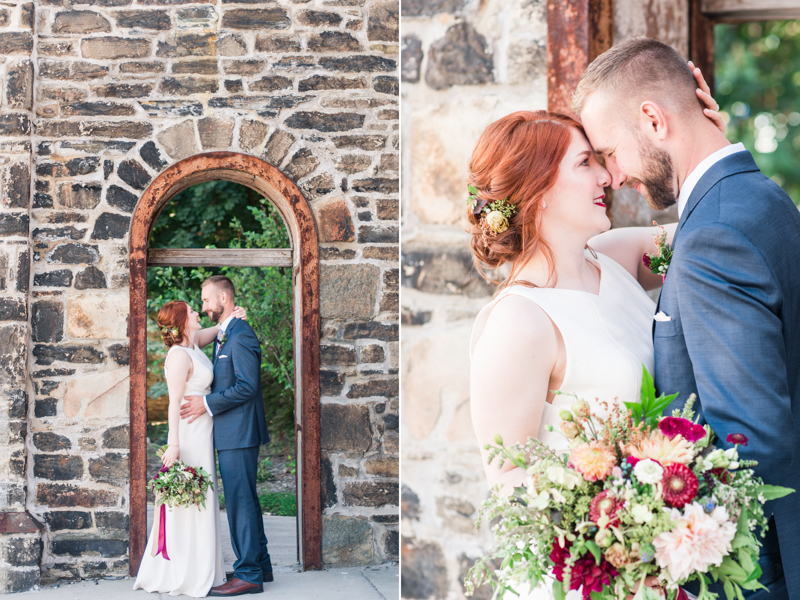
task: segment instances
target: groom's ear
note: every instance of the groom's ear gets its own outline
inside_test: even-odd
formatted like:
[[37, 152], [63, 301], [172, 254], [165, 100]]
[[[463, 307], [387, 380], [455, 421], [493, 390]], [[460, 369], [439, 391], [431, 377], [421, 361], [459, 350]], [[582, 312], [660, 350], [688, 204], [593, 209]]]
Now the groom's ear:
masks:
[[666, 115], [661, 106], [655, 102], [651, 101], [645, 101], [640, 105], [639, 114], [639, 125], [646, 136], [653, 141], [664, 141], [668, 133], [668, 125]]

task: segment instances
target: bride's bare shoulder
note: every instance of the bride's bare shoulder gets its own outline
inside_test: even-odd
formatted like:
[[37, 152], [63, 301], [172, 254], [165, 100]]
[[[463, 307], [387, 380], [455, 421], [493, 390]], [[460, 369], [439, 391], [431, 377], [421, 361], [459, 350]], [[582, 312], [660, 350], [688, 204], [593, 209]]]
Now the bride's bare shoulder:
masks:
[[511, 348], [516, 347], [520, 349], [532, 346], [540, 347], [556, 342], [555, 328], [547, 313], [535, 302], [527, 298], [513, 294], [509, 294], [497, 301], [487, 319], [480, 342], [493, 347], [496, 342], [501, 342], [507, 347]]

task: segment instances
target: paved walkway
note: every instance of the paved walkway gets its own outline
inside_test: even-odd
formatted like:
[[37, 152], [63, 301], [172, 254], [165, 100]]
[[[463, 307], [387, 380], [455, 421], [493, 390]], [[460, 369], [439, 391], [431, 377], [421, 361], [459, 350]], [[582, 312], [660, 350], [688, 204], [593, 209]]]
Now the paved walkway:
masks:
[[[275, 581], [264, 585], [264, 594], [256, 596], [271, 600], [395, 600], [399, 599], [399, 565], [390, 565], [360, 568], [340, 568], [323, 571], [301, 572], [297, 558], [296, 521], [295, 517], [281, 517], [265, 516], [264, 520], [275, 577]], [[156, 600], [189, 597], [164, 594], [149, 594], [141, 590], [132, 591], [133, 577], [118, 580], [102, 580], [60, 584], [21, 594], [18, 597], [33, 600]], [[231, 570], [235, 557], [230, 544], [226, 515], [223, 511], [222, 533], [223, 543], [223, 562], [227, 570]], [[152, 517], [152, 505], [148, 512], [148, 530]]]

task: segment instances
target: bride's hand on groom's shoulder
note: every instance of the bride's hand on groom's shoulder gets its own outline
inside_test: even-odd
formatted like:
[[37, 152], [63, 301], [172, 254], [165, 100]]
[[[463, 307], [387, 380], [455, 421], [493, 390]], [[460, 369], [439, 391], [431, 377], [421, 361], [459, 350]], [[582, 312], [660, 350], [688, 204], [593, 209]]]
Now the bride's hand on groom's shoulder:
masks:
[[703, 75], [700, 69], [694, 66], [693, 62], [688, 60], [688, 65], [692, 71], [698, 86], [696, 93], [700, 100], [706, 107], [703, 111], [706, 117], [710, 119], [720, 131], [724, 134], [726, 129], [726, 125], [719, 112], [718, 113], [719, 105], [711, 95], [710, 87], [705, 80]]
[[234, 310], [231, 314], [232, 317], [243, 320], [247, 320], [247, 310], [242, 307], [236, 306]]

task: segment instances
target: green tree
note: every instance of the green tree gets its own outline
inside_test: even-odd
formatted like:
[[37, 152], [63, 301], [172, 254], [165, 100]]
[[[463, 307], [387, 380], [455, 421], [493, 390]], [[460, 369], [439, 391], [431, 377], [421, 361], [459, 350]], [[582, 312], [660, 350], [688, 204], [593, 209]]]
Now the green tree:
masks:
[[716, 84], [715, 97], [720, 105], [720, 110], [729, 121], [727, 136], [731, 141], [742, 142], [753, 155], [762, 172], [784, 188], [796, 204], [800, 204], [800, 76], [795, 66], [800, 62], [800, 20], [715, 26], [715, 80]]
[[[203, 268], [152, 267], [148, 269], [148, 398], [165, 402], [166, 386], [163, 377], [163, 361], [165, 352], [155, 320], [159, 309], [170, 300], [184, 300], [197, 310], [201, 307], [200, 283], [213, 274], [222, 274], [231, 278], [237, 290], [237, 302], [248, 310], [248, 320], [262, 344], [262, 385], [265, 410], [272, 432], [280, 438], [294, 436], [294, 375], [292, 325], [292, 278], [290, 268], [237, 268], [233, 267]], [[290, 244], [287, 231], [279, 215], [269, 202], [247, 187], [227, 181], [212, 181], [193, 186], [177, 195], [167, 206], [154, 224], [150, 242], [151, 247], [170, 248], [288, 248]], [[204, 315], [203, 326], [212, 325]], [[210, 356], [210, 346], [205, 349]]]

